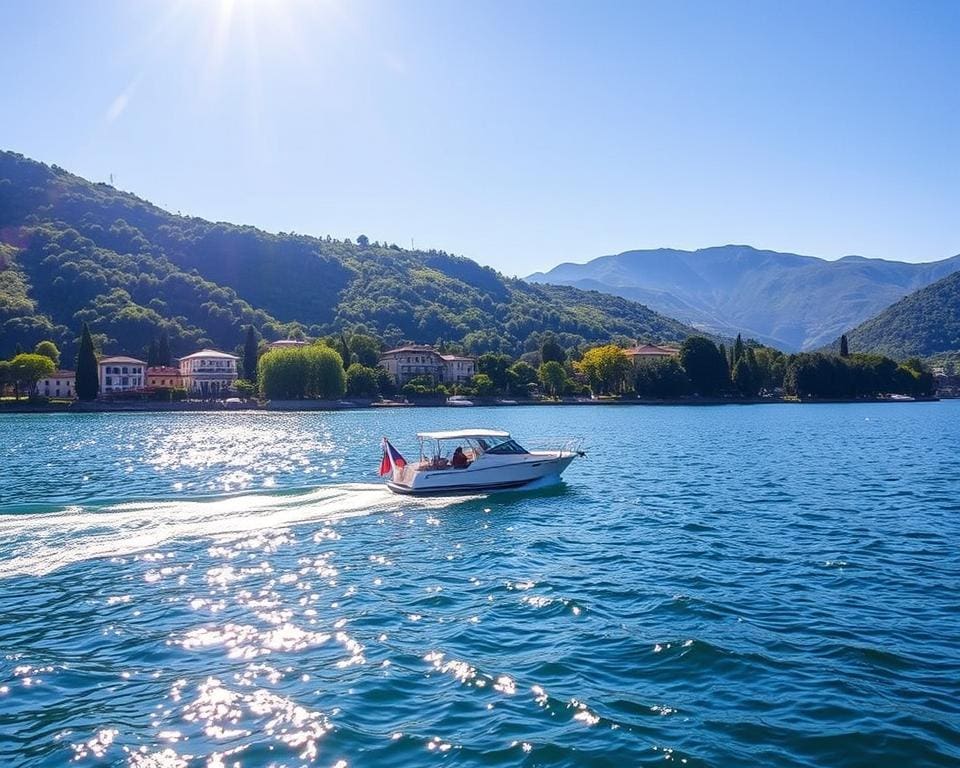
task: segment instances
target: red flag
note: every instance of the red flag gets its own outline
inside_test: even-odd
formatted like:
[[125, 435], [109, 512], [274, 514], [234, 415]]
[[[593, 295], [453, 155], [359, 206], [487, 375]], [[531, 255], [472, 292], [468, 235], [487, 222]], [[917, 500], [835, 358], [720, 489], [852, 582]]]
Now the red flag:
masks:
[[407, 463], [403, 456], [384, 437], [383, 442], [383, 455], [379, 472], [380, 476], [390, 474], [393, 469], [397, 469], [405, 467]]

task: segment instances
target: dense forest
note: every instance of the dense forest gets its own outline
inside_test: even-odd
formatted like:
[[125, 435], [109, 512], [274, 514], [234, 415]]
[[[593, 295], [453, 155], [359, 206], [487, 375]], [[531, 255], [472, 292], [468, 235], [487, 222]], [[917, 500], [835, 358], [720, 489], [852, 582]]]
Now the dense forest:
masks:
[[847, 334], [850, 343], [858, 348], [899, 358], [911, 356], [929, 357], [960, 350], [960, 273], [954, 273], [904, 298]]
[[166, 332], [175, 356], [208, 345], [234, 351], [241, 344], [244, 326], [253, 325], [266, 340], [303, 335], [318, 337], [343, 331], [375, 334], [389, 346], [404, 341], [445, 342], [476, 355], [491, 351], [516, 355], [537, 348], [543, 333], [550, 330], [567, 349], [592, 342], [640, 338], [651, 341], [682, 341], [693, 329], [629, 300], [568, 287], [531, 285], [443, 251], [409, 251], [359, 235], [355, 241], [266, 231], [171, 214], [135, 196], [9, 152], [0, 152], [0, 356], [9, 356], [17, 344], [29, 349], [44, 338], [57, 342], [67, 360], [74, 356], [82, 322], [87, 322], [103, 352], [144, 354], [151, 340]]

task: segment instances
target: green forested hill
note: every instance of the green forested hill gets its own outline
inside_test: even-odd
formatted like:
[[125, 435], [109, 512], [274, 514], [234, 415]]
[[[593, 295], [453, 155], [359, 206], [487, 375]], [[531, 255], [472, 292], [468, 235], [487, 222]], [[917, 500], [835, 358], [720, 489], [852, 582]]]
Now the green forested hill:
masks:
[[930, 356], [945, 352], [960, 351], [960, 272], [950, 275], [909, 295], [851, 331], [847, 334], [850, 350], [885, 354], [897, 358], [916, 356]]
[[87, 320], [107, 352], [141, 352], [162, 329], [168, 331], [175, 354], [206, 344], [232, 349], [242, 341], [242, 326], [253, 323], [267, 339], [282, 338], [299, 329], [312, 336], [353, 328], [381, 335], [387, 343], [442, 340], [460, 343], [473, 353], [494, 350], [517, 353], [548, 329], [559, 334], [567, 345], [621, 336], [667, 341], [684, 339], [693, 329], [626, 299], [560, 286], [533, 285], [507, 277], [467, 259], [436, 251], [410, 251], [358, 237], [358, 243], [291, 234], [270, 234], [254, 228], [174, 215], [134, 196], [9, 152], [0, 152], [0, 356], [9, 355], [18, 341], [26, 348], [47, 337], [71, 350], [82, 322]]

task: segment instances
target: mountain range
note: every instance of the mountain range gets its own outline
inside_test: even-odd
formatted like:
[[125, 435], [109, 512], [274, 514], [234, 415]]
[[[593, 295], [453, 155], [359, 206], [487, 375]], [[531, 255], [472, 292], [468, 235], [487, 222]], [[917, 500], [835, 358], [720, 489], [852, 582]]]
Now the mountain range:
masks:
[[743, 245], [729, 245], [692, 251], [670, 249], [638, 250], [600, 257], [582, 264], [565, 263], [525, 278], [531, 283], [564, 285], [609, 293], [639, 302], [700, 329], [724, 336], [742, 334], [787, 351], [809, 350], [823, 347], [907, 295], [959, 270], [960, 255], [932, 263], [909, 263], [851, 256], [834, 261], [809, 256], [758, 249]]
[[405, 341], [456, 343], [471, 352], [499, 351], [516, 354], [535, 347], [542, 332], [553, 331], [565, 346], [622, 338], [677, 342], [694, 332], [692, 328], [627, 299], [567, 286], [536, 286], [443, 251], [406, 250], [358, 235], [356, 242], [288, 233], [271, 234], [258, 229], [172, 214], [136, 196], [10, 152], [0, 151], [0, 357], [9, 357], [17, 343], [28, 349], [44, 338], [58, 342], [69, 360], [82, 323], [88, 322], [104, 352], [141, 353], [161, 331], [168, 333], [174, 355], [208, 345], [233, 350], [242, 342], [244, 325], [253, 324], [267, 340], [302, 332], [313, 337], [353, 330], [377, 334], [389, 345]]
[[945, 352], [960, 351], [960, 272], [956, 272], [905, 297], [848, 333], [850, 350], [876, 352], [899, 358], [914, 356], [926, 357]]

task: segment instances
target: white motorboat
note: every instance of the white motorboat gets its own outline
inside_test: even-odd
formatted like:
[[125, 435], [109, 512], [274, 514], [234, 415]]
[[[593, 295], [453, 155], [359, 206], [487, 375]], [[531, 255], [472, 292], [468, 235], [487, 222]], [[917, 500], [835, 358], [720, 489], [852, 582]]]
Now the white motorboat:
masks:
[[455, 395], [447, 398], [445, 405], [459, 407], [465, 407], [474, 406], [474, 402], [470, 400], [466, 397], [461, 395]]
[[522, 488], [537, 483], [549, 484], [556, 481], [574, 458], [585, 455], [579, 448], [579, 440], [569, 440], [553, 450], [528, 451], [522, 447], [505, 431], [481, 429], [467, 429], [451, 431], [424, 432], [417, 435], [420, 445], [420, 457], [418, 462], [407, 462], [387, 439], [383, 439], [383, 457], [379, 474], [387, 478], [387, 486], [397, 494], [430, 494]]

